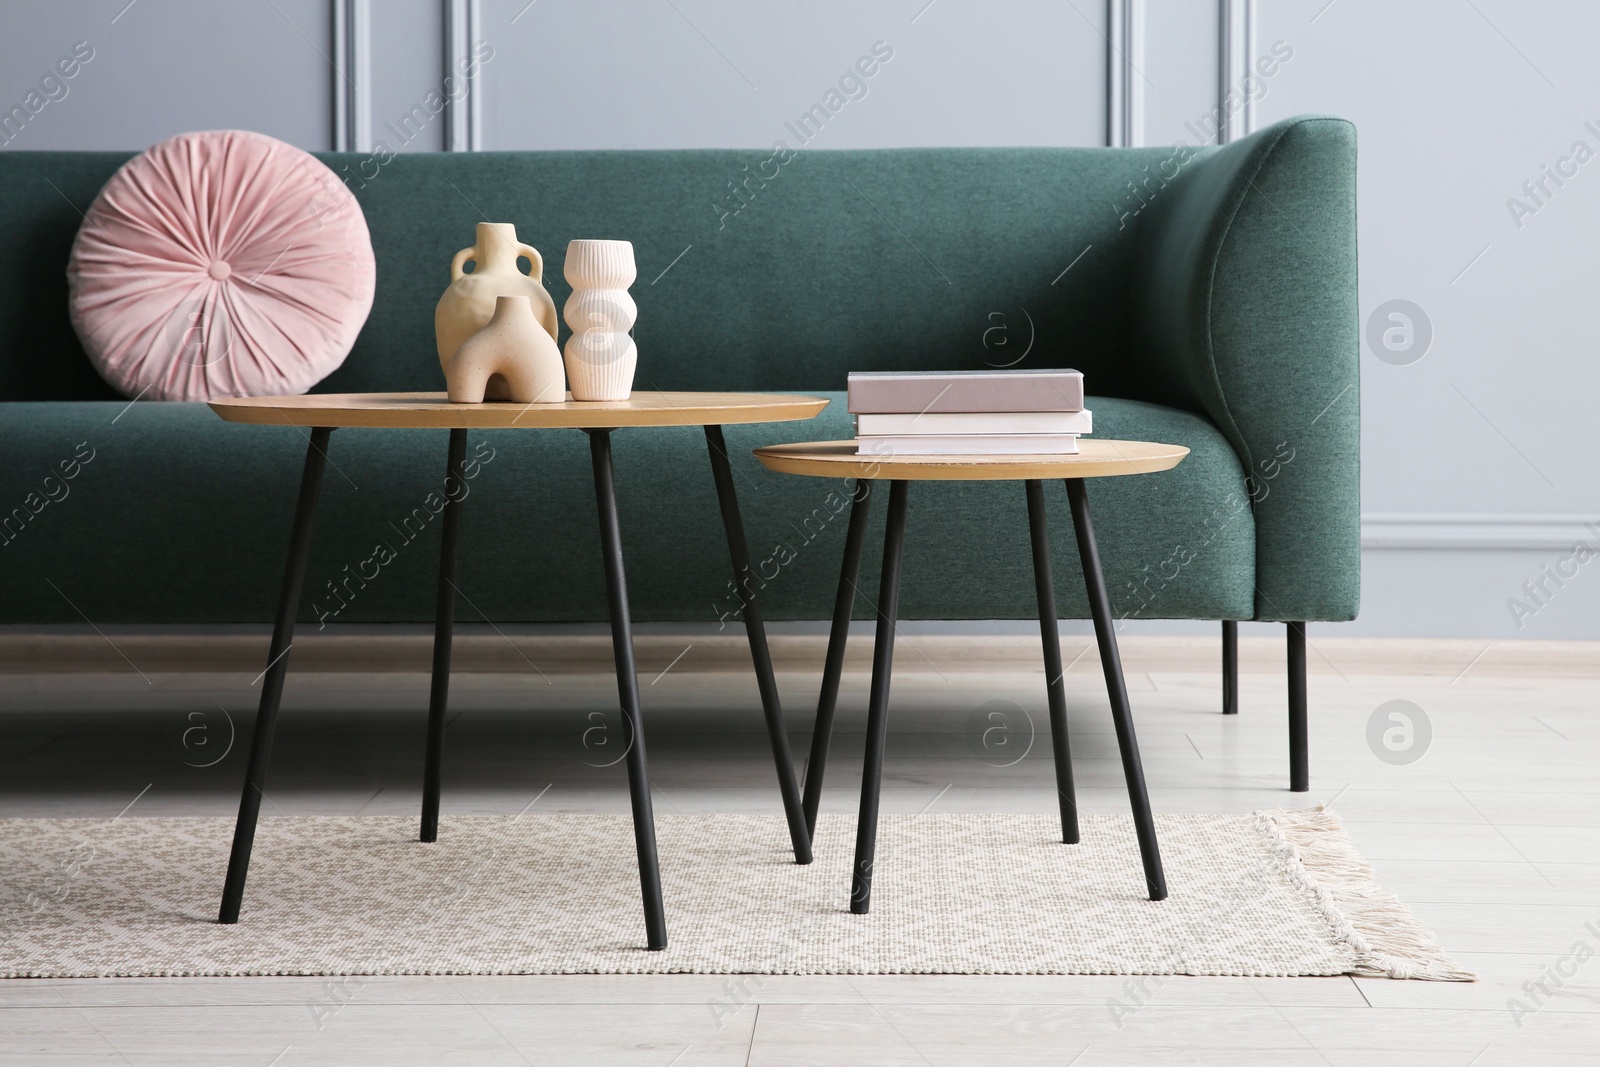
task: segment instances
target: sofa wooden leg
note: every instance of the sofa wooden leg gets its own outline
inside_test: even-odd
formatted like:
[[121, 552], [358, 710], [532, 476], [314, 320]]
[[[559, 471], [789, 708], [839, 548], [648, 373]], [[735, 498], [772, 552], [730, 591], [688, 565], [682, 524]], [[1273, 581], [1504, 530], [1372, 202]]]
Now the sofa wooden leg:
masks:
[[1221, 625], [1222, 647], [1222, 713], [1226, 715], [1238, 714], [1238, 626], [1236, 621], [1222, 620]]
[[1304, 622], [1288, 622], [1287, 627], [1288, 704], [1291, 792], [1309, 792], [1308, 743], [1308, 712], [1306, 661], [1306, 635]]

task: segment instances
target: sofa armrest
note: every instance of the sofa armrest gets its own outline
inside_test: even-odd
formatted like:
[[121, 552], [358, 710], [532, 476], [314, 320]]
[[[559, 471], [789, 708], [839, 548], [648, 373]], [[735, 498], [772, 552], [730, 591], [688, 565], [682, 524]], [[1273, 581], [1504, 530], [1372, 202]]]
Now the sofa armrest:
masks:
[[1130, 337], [1153, 398], [1205, 414], [1228, 437], [1247, 473], [1256, 530], [1256, 619], [1348, 621], [1358, 612], [1360, 563], [1359, 446], [1359, 318], [1357, 289], [1355, 129], [1348, 121], [1326, 117], [1302, 117], [1281, 122], [1225, 147], [1199, 151], [1149, 199], [1140, 224]]

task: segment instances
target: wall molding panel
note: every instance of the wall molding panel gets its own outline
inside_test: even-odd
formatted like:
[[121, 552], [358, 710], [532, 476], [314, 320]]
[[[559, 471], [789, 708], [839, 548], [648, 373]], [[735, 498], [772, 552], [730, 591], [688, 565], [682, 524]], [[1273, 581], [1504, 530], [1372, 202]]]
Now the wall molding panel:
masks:
[[1427, 514], [1371, 513], [1362, 515], [1362, 549], [1367, 550], [1567, 551], [1580, 542], [1600, 551], [1600, 517], [1556, 514], [1474, 513], [1433, 513]]
[[1144, 0], [1106, 0], [1106, 146], [1115, 149], [1130, 149], [1144, 144]]
[[483, 90], [483, 80], [475, 65], [469, 66], [471, 50], [480, 37], [482, 24], [480, 0], [445, 0], [444, 18], [445, 22], [443, 63], [445, 77], [460, 77], [459, 71], [469, 70], [467, 92], [446, 104], [446, 130], [445, 145], [447, 151], [477, 151], [483, 148], [481, 94]]
[[1238, 139], [1255, 130], [1255, 102], [1247, 97], [1242, 108], [1235, 113], [1227, 107], [1228, 95], [1244, 83], [1256, 52], [1256, 0], [1219, 0], [1218, 73], [1217, 105], [1219, 117], [1219, 143], [1227, 143]]
[[1144, 0], [1107, 0], [1107, 73], [1106, 92], [1107, 108], [1106, 141], [1108, 147], [1135, 147], [1144, 145]]
[[333, 0], [334, 50], [335, 60], [334, 87], [334, 150], [366, 152], [372, 149], [371, 62], [371, 21], [369, 0]]

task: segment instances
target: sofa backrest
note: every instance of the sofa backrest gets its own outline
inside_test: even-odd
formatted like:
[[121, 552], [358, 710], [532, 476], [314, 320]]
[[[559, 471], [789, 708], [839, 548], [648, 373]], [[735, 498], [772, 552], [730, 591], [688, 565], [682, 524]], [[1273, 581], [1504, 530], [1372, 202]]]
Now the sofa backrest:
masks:
[[[573, 238], [622, 238], [636, 245], [640, 388], [818, 390], [843, 388], [847, 370], [1071, 366], [1086, 371], [1095, 393], [1143, 398], [1146, 390], [1126, 356], [1130, 278], [1142, 188], [1172, 149], [1025, 148], [844, 151], [636, 151], [375, 155], [319, 154], [358, 196], [372, 233], [378, 268], [376, 301], [354, 351], [316, 391], [442, 390], [431, 320], [455, 251], [472, 244], [477, 221], [508, 221], [545, 256], [545, 282], [559, 309], [570, 289], [560, 274], [566, 244]], [[82, 352], [68, 320], [65, 266], [83, 212], [128, 153], [6, 152], [0, 160], [0, 400], [112, 399]]]

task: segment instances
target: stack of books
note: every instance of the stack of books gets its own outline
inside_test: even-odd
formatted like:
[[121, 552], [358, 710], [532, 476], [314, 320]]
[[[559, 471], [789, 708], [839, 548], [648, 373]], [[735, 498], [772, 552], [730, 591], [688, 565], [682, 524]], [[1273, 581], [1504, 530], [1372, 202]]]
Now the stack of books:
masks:
[[1091, 411], [1084, 409], [1083, 375], [1076, 370], [1009, 370], [957, 372], [852, 372], [848, 378], [848, 410], [855, 416], [858, 456], [1019, 455], [1066, 455], [1078, 453], [1077, 436], [1092, 432]]

